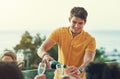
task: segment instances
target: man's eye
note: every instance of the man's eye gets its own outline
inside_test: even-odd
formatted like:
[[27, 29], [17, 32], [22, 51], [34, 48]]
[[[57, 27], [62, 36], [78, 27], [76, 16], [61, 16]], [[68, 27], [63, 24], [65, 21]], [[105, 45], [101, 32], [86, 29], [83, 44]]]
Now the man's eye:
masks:
[[77, 22], [73, 21], [74, 24], [77, 24], [75, 23]]
[[82, 22], [78, 24], [82, 25], [84, 23]]

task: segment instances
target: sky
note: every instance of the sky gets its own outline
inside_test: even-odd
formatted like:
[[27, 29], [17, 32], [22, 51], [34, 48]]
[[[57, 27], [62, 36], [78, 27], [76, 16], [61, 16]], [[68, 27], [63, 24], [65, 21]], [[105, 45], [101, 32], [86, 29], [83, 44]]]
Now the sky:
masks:
[[88, 12], [88, 16], [87, 23], [85, 29], [90, 30], [120, 30], [120, 0], [0, 0], [0, 31], [15, 30], [19, 31], [22, 30], [52, 30], [57, 27], [69, 25], [69, 23], [68, 19], [70, 10], [75, 6], [81, 6], [85, 8]]
[[[64, 26], [68, 26], [69, 24], [68, 17], [69, 19], [70, 10], [74, 7], [80, 6], [85, 8], [87, 10], [88, 14], [87, 22], [84, 29], [89, 30], [120, 30], [120, 0], [0, 0], [0, 37], [1, 35], [0, 42], [0, 52], [5, 48], [11, 48], [17, 44], [19, 44], [18, 43], [23, 32], [27, 30], [28, 31], [31, 33], [36, 32], [50, 32], [54, 29], [58, 27]], [[13, 33], [17, 33], [17, 37], [16, 34]], [[9, 32], [9, 36], [8, 34]], [[14, 32], [15, 31], [17, 32]]]

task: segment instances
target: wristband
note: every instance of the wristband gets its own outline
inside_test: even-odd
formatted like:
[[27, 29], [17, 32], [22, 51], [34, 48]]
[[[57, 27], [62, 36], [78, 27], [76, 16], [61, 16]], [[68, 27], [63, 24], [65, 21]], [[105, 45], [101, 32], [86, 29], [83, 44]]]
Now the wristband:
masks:
[[45, 55], [49, 55], [50, 54], [46, 53], [42, 55], [44, 56], [40, 57], [42, 58], [42, 60]]
[[83, 69], [79, 67], [78, 69], [82, 74], [83, 70]]

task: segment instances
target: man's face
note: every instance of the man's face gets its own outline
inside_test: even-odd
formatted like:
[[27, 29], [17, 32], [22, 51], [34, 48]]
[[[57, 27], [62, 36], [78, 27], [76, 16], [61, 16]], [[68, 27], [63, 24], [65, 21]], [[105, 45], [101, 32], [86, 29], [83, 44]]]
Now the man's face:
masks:
[[70, 27], [70, 31], [74, 34], [79, 34], [82, 30], [86, 22], [82, 19], [77, 17], [72, 16], [74, 17], [70, 18], [69, 17]]

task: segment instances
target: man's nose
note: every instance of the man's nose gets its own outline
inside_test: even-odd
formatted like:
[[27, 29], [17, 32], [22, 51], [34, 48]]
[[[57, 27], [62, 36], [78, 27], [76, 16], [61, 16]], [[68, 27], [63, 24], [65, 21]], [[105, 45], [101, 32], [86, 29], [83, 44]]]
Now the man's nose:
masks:
[[76, 22], [75, 27], [78, 27], [81, 26], [77, 23]]

